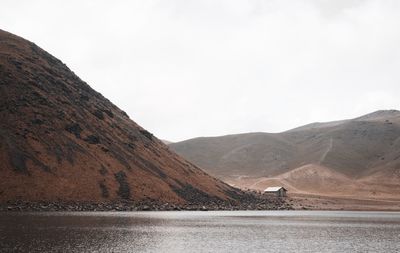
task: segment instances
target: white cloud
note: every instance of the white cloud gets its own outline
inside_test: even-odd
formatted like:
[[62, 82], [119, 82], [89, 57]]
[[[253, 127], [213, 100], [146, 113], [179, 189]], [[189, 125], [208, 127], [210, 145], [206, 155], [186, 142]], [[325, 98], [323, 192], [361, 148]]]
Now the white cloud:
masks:
[[400, 108], [400, 76], [398, 70], [400, 66], [400, 15], [400, 3], [396, 1], [360, 0], [246, 1], [187, 1], [181, 0], [159, 1], [94, 1], [41, 1], [3, 1], [0, 11], [0, 21], [2, 28], [31, 40], [65, 62], [76, 73], [89, 84], [123, 109], [137, 122], [161, 138], [179, 140], [193, 137], [255, 131], [281, 131], [314, 121], [324, 121], [355, 117], [374, 110]]

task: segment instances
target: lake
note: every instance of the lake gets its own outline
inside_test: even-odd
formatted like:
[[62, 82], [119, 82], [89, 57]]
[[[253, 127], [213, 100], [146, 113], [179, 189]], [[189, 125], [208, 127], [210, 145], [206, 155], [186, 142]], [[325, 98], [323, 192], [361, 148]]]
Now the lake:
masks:
[[400, 252], [400, 212], [362, 212], [340, 211], [214, 211], [204, 212], [179, 211], [175, 212], [64, 212], [42, 213], [0, 213], [0, 252], [247, 252]]

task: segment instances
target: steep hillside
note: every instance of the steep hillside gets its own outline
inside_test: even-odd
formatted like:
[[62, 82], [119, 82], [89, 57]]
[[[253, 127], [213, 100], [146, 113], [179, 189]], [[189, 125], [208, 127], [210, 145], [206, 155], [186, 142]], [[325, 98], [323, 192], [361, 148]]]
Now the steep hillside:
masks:
[[[400, 112], [395, 110], [379, 111], [354, 119], [323, 123], [315, 123], [300, 127], [286, 132], [274, 134], [266, 133], [253, 133], [207, 138], [197, 138], [169, 145], [172, 149], [211, 174], [238, 186], [261, 189], [272, 184], [281, 184], [300, 192], [327, 192], [342, 192], [335, 189], [335, 185], [355, 184], [342, 191], [350, 194], [355, 191], [365, 191], [366, 185], [370, 185], [378, 182], [378, 178], [387, 182], [394, 182], [384, 189], [388, 192], [391, 187], [400, 193], [399, 182], [395, 183], [392, 179], [400, 176]], [[331, 180], [328, 184], [323, 179], [323, 175], [329, 175]], [[369, 192], [380, 191], [379, 186], [378, 189], [368, 189]], [[313, 179], [307, 178], [303, 175], [313, 175]]]
[[0, 202], [11, 200], [46, 201], [99, 201], [152, 199], [166, 202], [181, 203], [193, 201], [205, 202], [211, 199], [226, 199], [234, 195], [234, 189], [208, 175], [200, 169], [174, 153], [164, 144], [150, 133], [129, 119], [128, 115], [90, 87], [72, 72], [63, 63], [32, 43], [0, 29]]

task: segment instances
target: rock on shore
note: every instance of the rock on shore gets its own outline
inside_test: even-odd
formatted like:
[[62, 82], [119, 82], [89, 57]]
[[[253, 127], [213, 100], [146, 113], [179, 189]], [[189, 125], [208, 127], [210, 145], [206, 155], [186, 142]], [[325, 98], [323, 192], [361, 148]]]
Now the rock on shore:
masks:
[[167, 202], [163, 203], [155, 200], [149, 199], [138, 202], [134, 201], [122, 201], [97, 203], [85, 202], [45, 202], [9, 201], [0, 205], [0, 211], [35, 211], [39, 212], [46, 211], [175, 211], [188, 210], [192, 211], [225, 210], [290, 210], [294, 208], [283, 198], [267, 197], [257, 193], [245, 193], [242, 197], [240, 201], [211, 201], [207, 203], [201, 202], [194, 202], [182, 204], [176, 204]]

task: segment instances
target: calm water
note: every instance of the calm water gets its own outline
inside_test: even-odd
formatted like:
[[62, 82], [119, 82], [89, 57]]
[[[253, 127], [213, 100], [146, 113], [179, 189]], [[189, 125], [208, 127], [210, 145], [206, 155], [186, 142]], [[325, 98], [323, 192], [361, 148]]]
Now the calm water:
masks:
[[123, 213], [119, 212], [61, 213], [0, 213], [0, 251], [5, 252], [247, 252], [400, 252], [400, 213], [380, 212], [280, 211], [221, 211], [219, 212], [143, 212]]

